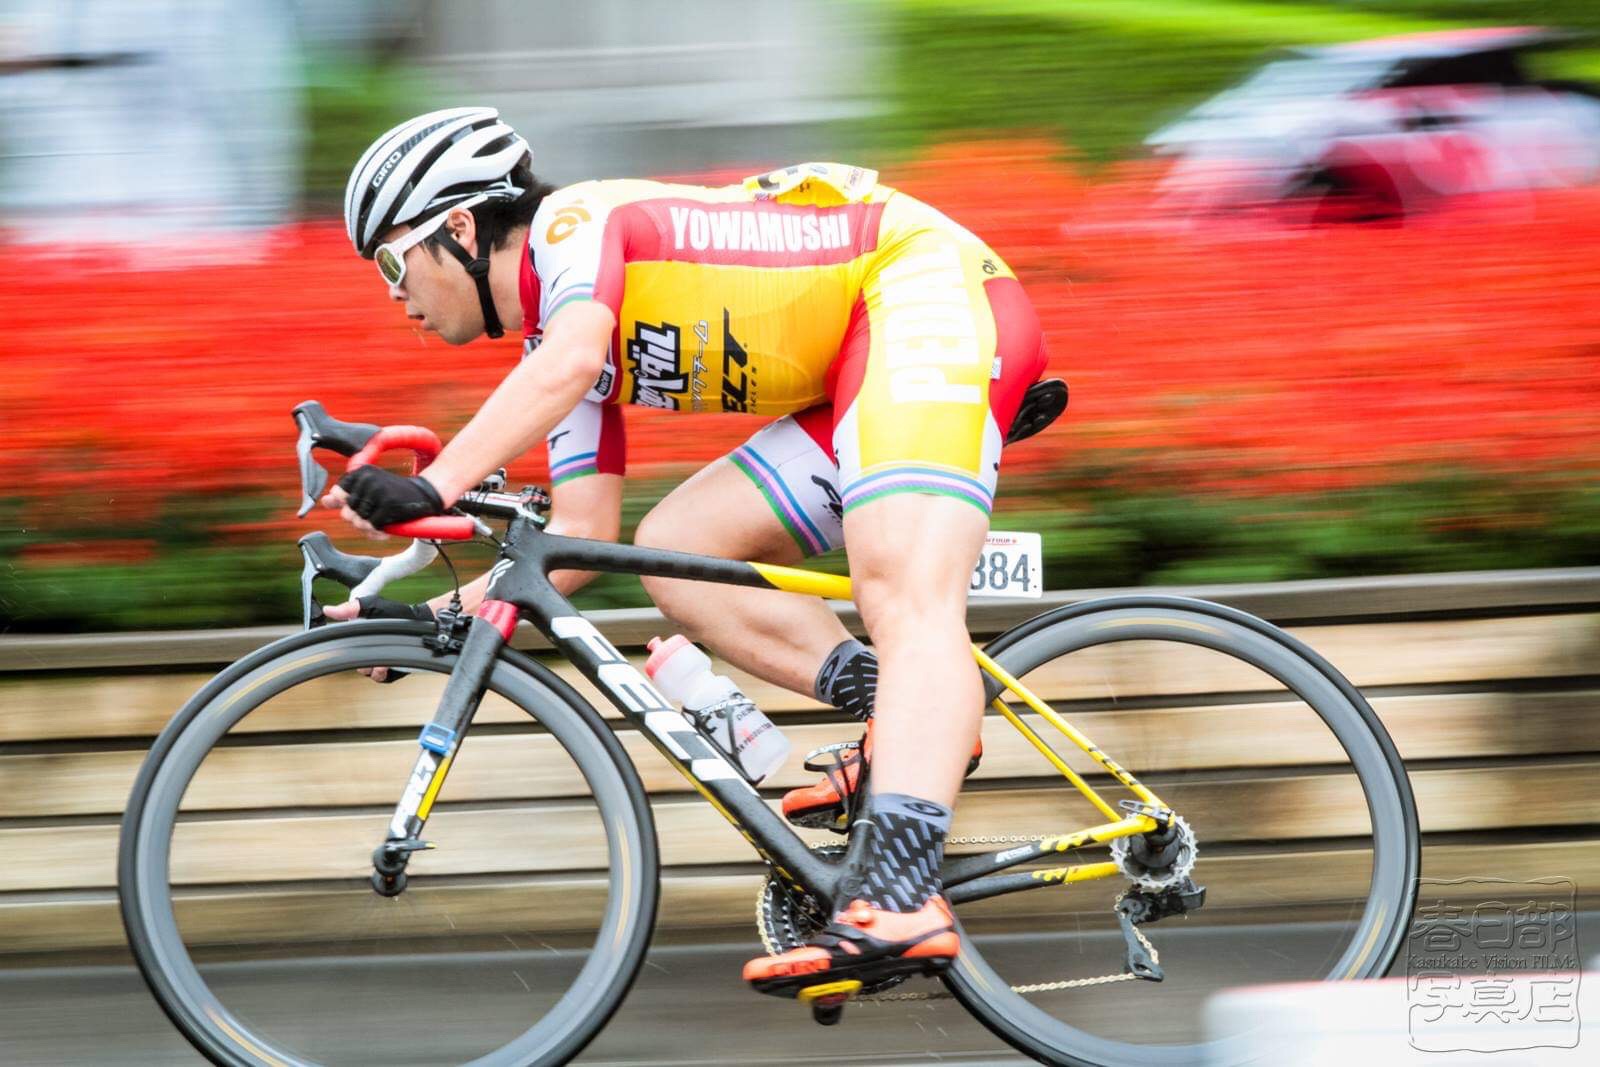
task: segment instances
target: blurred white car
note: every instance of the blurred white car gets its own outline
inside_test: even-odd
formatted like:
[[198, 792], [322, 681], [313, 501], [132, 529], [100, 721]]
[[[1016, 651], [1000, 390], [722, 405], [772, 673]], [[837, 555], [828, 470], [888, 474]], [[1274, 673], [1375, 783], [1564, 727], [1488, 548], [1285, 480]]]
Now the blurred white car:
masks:
[[1311, 206], [1320, 220], [1369, 218], [1409, 213], [1453, 195], [1581, 184], [1600, 179], [1600, 88], [1583, 83], [1531, 80], [1524, 67], [1525, 52], [1568, 44], [1574, 36], [1538, 27], [1505, 27], [1423, 33], [1290, 51], [1145, 140], [1157, 153], [1175, 159], [1161, 186], [1166, 204], [1189, 210], [1227, 210], [1289, 200]]

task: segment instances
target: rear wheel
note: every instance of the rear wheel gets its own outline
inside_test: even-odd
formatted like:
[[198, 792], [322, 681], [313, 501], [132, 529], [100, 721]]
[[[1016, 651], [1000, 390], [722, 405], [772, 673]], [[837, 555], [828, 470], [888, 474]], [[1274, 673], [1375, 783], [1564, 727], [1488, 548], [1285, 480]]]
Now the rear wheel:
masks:
[[[1202, 909], [1139, 928], [1157, 952], [1165, 981], [1119, 980], [1128, 954], [1112, 907], [1131, 886], [1126, 876], [1031, 889], [957, 906], [966, 942], [945, 983], [970, 1012], [1004, 1040], [1044, 1062], [1096, 1065], [1229, 1063], [1243, 1034], [1208, 1033], [1202, 1011], [1209, 995], [1229, 986], [1256, 982], [1367, 978], [1384, 975], [1399, 950], [1414, 904], [1420, 850], [1414, 803], [1402, 765], [1382, 726], [1356, 690], [1310, 650], [1264, 622], [1232, 610], [1176, 598], [1142, 596], [1074, 606], [1027, 623], [992, 643], [988, 653], [1181, 814], [1196, 835], [1192, 879], [1208, 889]], [[996, 805], [1019, 830], [1049, 835], [1106, 821], [1057, 774], [1054, 778], [1005, 778], [983, 795], [970, 782], [961, 806]], [[1009, 704], [1110, 801], [1127, 793], [1013, 696]], [[986, 719], [986, 761], [1020, 757], [1023, 741], [1006, 722]], [[1046, 867], [1116, 859], [1103, 847], [1067, 852]]]
[[[124, 920], [137, 963], [165, 1012], [199, 1051], [216, 1063], [563, 1064], [581, 1050], [617, 1009], [644, 958], [656, 909], [658, 865], [653, 825], [638, 776], [610, 729], [574, 691], [526, 656], [507, 650], [494, 667], [473, 734], [459, 750], [425, 835], [437, 848], [413, 854], [404, 893], [390, 898], [373, 892], [371, 862], [417, 753], [414, 730], [432, 712], [455, 661], [424, 647], [425, 626], [366, 621], [289, 638], [233, 666], [196, 694], [159, 738], [136, 783], [123, 826], [118, 877]], [[376, 686], [354, 670], [380, 664], [415, 672], [396, 685]], [[327, 729], [335, 723], [364, 727], [359, 734]]]

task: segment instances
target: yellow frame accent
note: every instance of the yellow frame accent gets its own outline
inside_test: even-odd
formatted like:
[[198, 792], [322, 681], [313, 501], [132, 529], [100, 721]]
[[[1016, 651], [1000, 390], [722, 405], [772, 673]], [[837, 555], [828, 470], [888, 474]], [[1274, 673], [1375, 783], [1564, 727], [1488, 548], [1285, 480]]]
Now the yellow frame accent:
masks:
[[853, 599], [851, 581], [849, 577], [796, 568], [762, 563], [749, 563], [752, 567], [776, 589], [829, 599], [849, 601]]
[[[990, 705], [1006, 720], [1109, 821], [1105, 823], [1042, 841], [1042, 849], [1061, 851], [1157, 830], [1157, 821], [1143, 814], [1123, 815], [1080, 776], [1001, 696]], [[1140, 801], [1162, 812], [1171, 810], [1160, 798], [1096, 746], [1091, 740], [974, 644], [973, 653], [979, 667], [1096, 762]], [[849, 577], [769, 564], [749, 564], [776, 589], [837, 600], [853, 600]], [[1070, 883], [1114, 876], [1120, 872], [1115, 863], [1106, 862], [1035, 871], [1032, 876], [1046, 882]]]
[[1031, 871], [1031, 878], [1046, 883], [1067, 884], [1117, 876], [1121, 870], [1113, 861], [1099, 863]]
[[453, 759], [453, 751], [445, 756], [437, 768], [419, 804], [416, 816], [425, 820], [429, 817], [435, 800], [442, 786]]
[[[1065, 851], [1157, 830], [1157, 821], [1145, 815], [1121, 815], [1001, 698], [997, 697], [991, 705], [1106, 818], [1109, 822], [1039, 841], [1042, 851]], [[1095, 745], [1090, 739], [973, 644], [973, 654], [980, 668], [1066, 737], [1144, 803], [1160, 810], [1171, 811], [1159, 798]], [[850, 577], [784, 566], [752, 562], [748, 564], [775, 589], [834, 600], [853, 600]], [[1105, 862], [1033, 871], [1035, 880], [1064, 884], [1116, 876], [1120, 870], [1114, 862]], [[440, 789], [454, 753], [440, 764], [418, 810], [425, 819]], [[668, 758], [705, 799], [738, 827], [729, 814], [680, 761]], [[756, 842], [740, 828], [747, 840], [761, 851]], [[792, 879], [781, 867], [778, 873]]]

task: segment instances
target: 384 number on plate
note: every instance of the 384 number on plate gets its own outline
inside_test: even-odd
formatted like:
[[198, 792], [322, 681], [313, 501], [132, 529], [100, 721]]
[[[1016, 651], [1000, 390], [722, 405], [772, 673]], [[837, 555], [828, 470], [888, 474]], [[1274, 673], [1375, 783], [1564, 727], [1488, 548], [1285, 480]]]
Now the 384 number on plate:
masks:
[[990, 531], [969, 582], [969, 595], [973, 597], [1040, 597], [1043, 591], [1042, 570], [1042, 539], [1039, 534]]

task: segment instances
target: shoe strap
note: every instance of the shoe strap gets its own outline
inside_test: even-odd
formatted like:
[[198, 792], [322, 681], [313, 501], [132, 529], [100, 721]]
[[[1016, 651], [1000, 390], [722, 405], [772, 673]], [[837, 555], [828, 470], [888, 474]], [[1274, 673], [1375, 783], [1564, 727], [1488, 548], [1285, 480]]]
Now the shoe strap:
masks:
[[[859, 762], [861, 744], [858, 740], [825, 745], [811, 751], [803, 762], [804, 769], [814, 772], [823, 773], [839, 770]], [[823, 757], [833, 757], [828, 760]]]
[[808, 943], [813, 946], [833, 950], [847, 942], [855, 944], [859, 947], [867, 946], [874, 939], [863, 929], [849, 924], [837, 924], [820, 930]]

